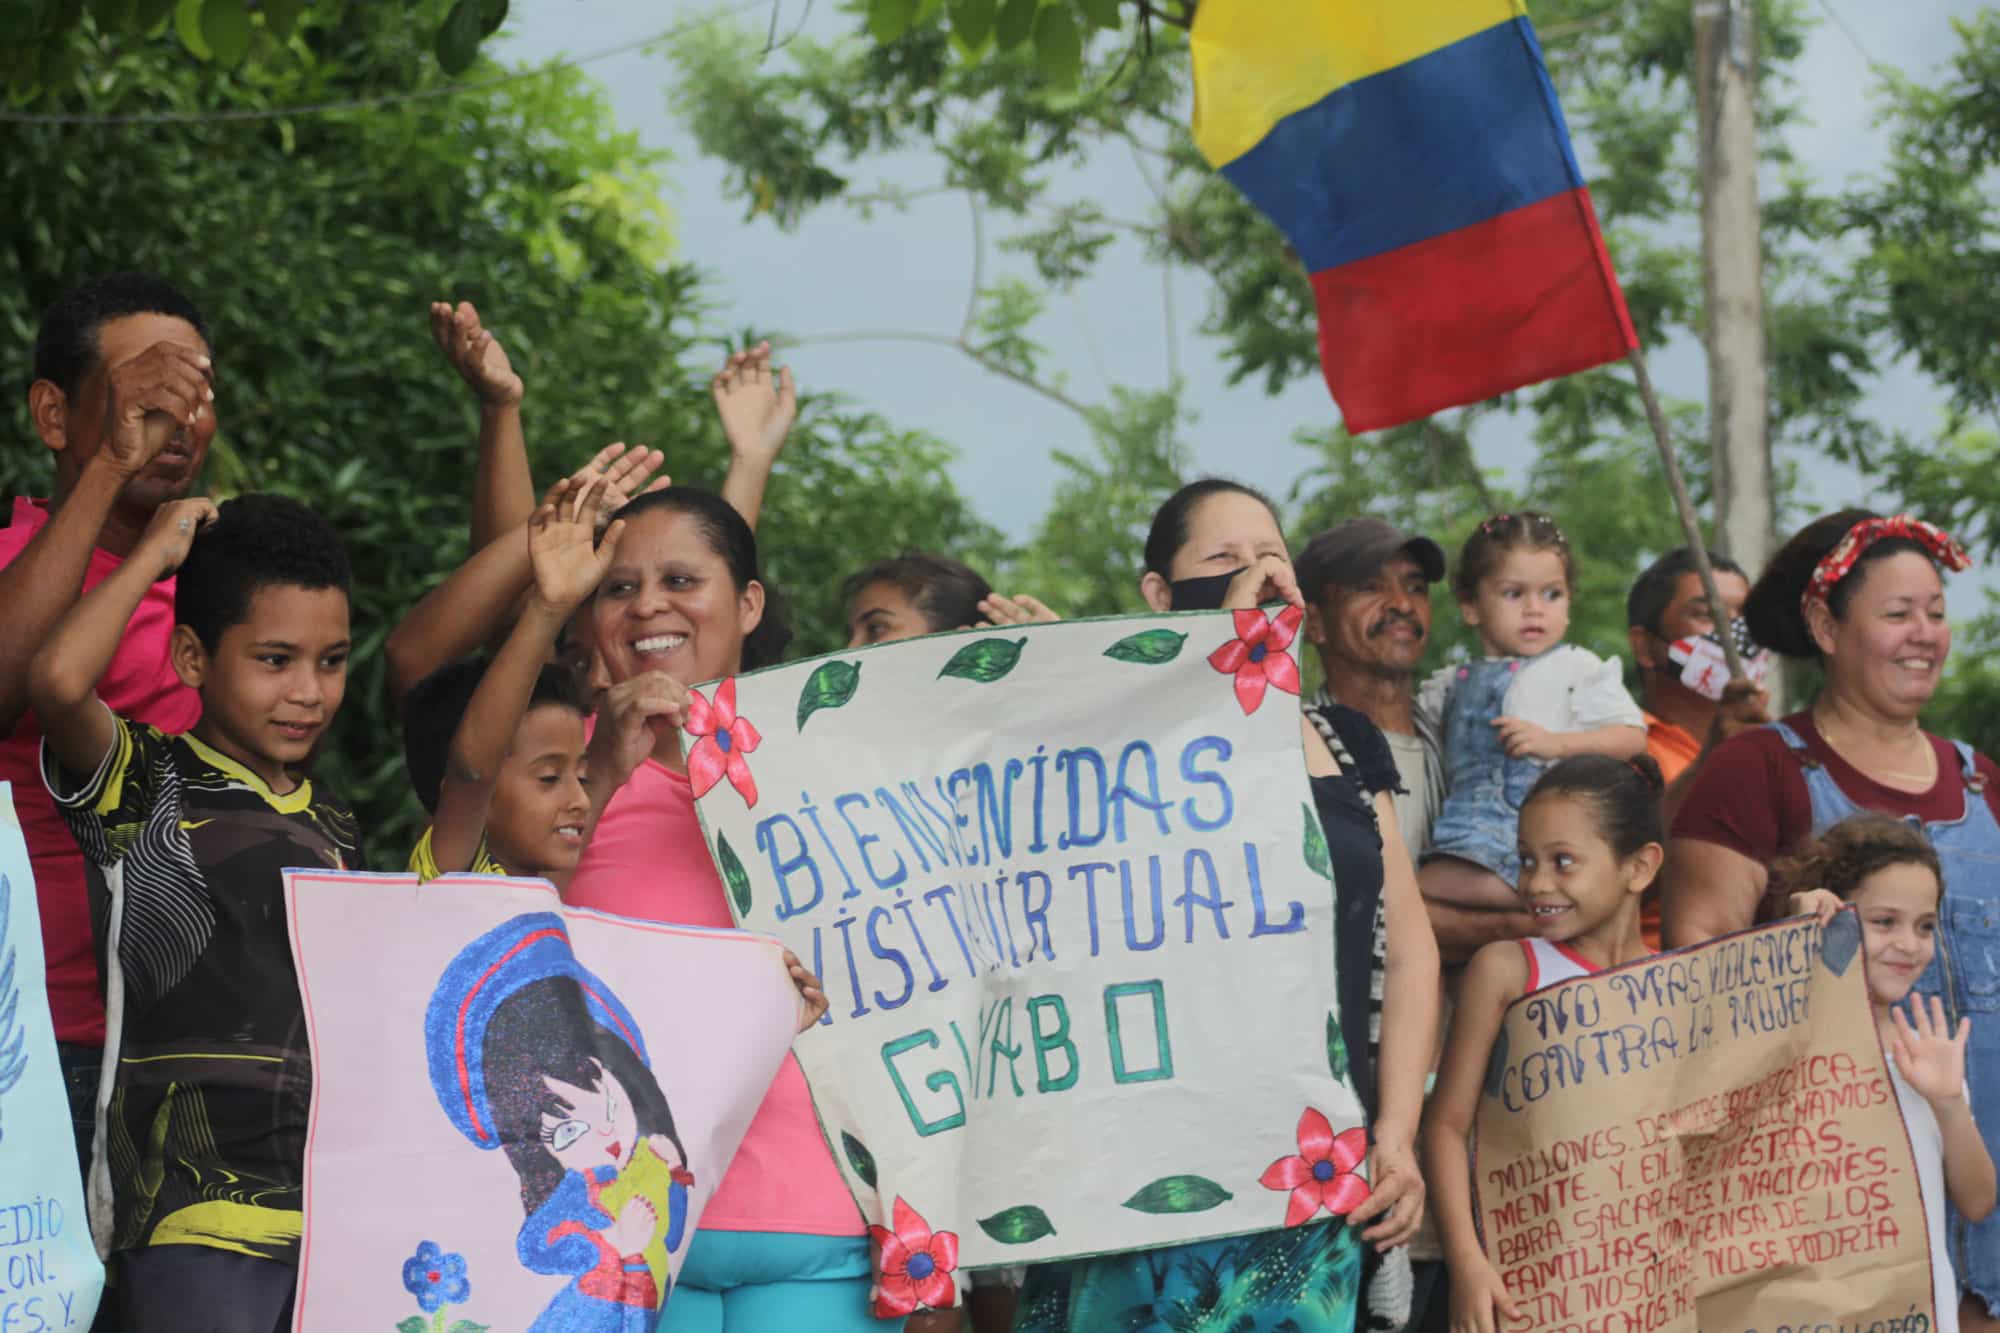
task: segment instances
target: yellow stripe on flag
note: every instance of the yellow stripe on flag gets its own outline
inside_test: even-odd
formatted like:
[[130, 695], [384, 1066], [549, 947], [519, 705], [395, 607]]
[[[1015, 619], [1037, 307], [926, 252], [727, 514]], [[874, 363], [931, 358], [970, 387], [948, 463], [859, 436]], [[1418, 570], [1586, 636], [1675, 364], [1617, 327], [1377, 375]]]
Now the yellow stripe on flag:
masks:
[[1194, 137], [1205, 157], [1219, 169], [1254, 147], [1282, 119], [1316, 103], [1341, 86], [1409, 62], [1526, 13], [1524, 0], [1201, 0], [1190, 35], [1195, 88]]

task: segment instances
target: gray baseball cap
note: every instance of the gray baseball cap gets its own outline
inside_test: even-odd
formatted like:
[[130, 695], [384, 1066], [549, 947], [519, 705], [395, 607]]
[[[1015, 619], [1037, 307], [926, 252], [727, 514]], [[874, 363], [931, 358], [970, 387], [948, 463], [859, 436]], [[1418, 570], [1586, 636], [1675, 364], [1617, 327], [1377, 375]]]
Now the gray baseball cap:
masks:
[[1346, 520], [1312, 537], [1294, 564], [1302, 595], [1316, 602], [1328, 584], [1355, 585], [1373, 576], [1392, 556], [1408, 554], [1429, 582], [1440, 582], [1446, 574], [1446, 559], [1442, 548], [1431, 538], [1405, 531], [1380, 518], [1365, 516]]

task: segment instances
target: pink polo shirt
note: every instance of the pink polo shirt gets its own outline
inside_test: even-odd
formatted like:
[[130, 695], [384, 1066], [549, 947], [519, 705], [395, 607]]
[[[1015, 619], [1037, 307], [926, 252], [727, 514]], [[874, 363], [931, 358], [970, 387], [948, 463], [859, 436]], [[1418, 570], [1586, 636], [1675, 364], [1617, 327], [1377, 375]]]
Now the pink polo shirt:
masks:
[[[84, 858], [43, 783], [39, 761], [44, 730], [31, 709], [17, 722], [11, 735], [0, 741], [0, 780], [8, 781], [34, 871], [46, 962], [47, 989], [57, 1040], [99, 1046], [105, 1039], [103, 989], [95, 958]], [[186, 732], [201, 717], [200, 696], [180, 683], [168, 661], [168, 646], [174, 622], [174, 579], [156, 582], [135, 612], [108, 669], [98, 685], [98, 694], [115, 713], [170, 733]], [[10, 525], [0, 532], [0, 567], [11, 563], [50, 519], [46, 501], [16, 498]], [[82, 585], [86, 592], [119, 568], [123, 558], [100, 548], [93, 551]]]
[[[566, 903], [631, 917], [701, 926], [730, 927], [734, 925], [701, 831], [688, 779], [649, 758], [613, 797], [565, 891]], [[737, 1153], [700, 1220], [701, 1229], [848, 1236], [866, 1234], [861, 1214], [831, 1157], [797, 1061], [788, 1055], [750, 1126]]]

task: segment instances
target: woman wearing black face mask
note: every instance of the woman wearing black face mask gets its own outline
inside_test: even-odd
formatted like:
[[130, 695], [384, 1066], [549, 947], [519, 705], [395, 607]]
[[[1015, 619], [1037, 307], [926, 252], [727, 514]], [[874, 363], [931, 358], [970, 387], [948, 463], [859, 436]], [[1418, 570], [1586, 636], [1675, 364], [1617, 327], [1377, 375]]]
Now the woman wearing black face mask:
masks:
[[[1384, 1251], [1408, 1244], [1420, 1220], [1425, 1191], [1413, 1147], [1438, 1021], [1438, 956], [1389, 796], [1397, 778], [1387, 743], [1363, 715], [1342, 707], [1317, 721], [1301, 719], [1307, 769], [1335, 871], [1338, 992], [1335, 1000], [1355, 1091], [1373, 1114], [1368, 1174], [1373, 1195], [1348, 1215], [1255, 1235], [1098, 1258], [1031, 1270], [1015, 1333], [1077, 1333], [1100, 1327], [1109, 1312], [1128, 1319], [1135, 1306], [1153, 1309], [1155, 1320], [1121, 1327], [1165, 1329], [1163, 1310], [1234, 1317], [1245, 1327], [1285, 1326], [1306, 1333], [1347, 1333], [1354, 1328], [1362, 1265], [1355, 1237]], [[1160, 507], [1149, 534], [1141, 593], [1153, 610], [1250, 609], [1275, 600], [1303, 604], [1277, 518], [1262, 495], [1234, 483], [1212, 480], [1185, 486]], [[1379, 926], [1386, 923], [1379, 1060], [1370, 1060], [1370, 993]], [[1220, 1285], [1212, 1277], [1227, 1268], [1238, 1280]], [[1326, 998], [1301, 995], [1300, 1004], [1324, 1005]]]

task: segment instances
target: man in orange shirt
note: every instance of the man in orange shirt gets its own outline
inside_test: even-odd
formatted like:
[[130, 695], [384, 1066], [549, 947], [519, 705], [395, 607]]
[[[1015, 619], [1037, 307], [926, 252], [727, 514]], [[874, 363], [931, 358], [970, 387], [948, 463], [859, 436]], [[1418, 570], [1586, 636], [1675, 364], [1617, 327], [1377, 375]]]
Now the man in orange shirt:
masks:
[[[1691, 552], [1685, 547], [1666, 552], [1638, 577], [1627, 596], [1628, 632], [1632, 655], [1640, 671], [1640, 695], [1648, 729], [1648, 751], [1659, 765], [1668, 784], [1662, 803], [1669, 822], [1708, 753], [1723, 740], [1741, 730], [1768, 721], [1766, 692], [1747, 681], [1726, 684], [1718, 673], [1708, 693], [1689, 683], [1685, 661], [1675, 661], [1674, 644], [1689, 644], [1737, 622], [1750, 586], [1743, 569], [1727, 557], [1710, 554], [1718, 591], [1724, 604], [1719, 619], [1702, 585]], [[1657, 892], [1649, 890], [1642, 904], [1642, 933], [1651, 947], [1660, 948]]]

